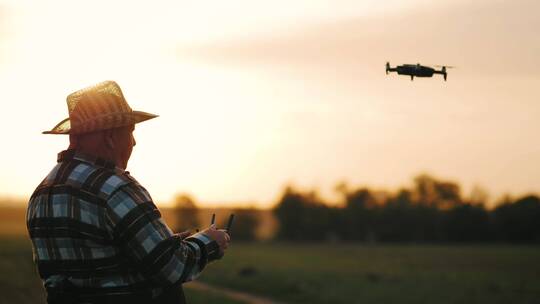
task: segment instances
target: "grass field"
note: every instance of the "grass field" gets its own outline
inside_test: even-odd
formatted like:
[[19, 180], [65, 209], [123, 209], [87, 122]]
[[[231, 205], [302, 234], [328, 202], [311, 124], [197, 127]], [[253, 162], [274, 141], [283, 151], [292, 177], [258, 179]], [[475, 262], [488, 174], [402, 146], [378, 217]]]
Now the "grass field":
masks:
[[[306, 245], [298, 246], [282, 244], [252, 245], [232, 245], [223, 262], [212, 264], [200, 280], [215, 285], [220, 285], [240, 290], [245, 290], [288, 302], [301, 303], [497, 303], [540, 303], [540, 247], [494, 246], [435, 246], [419, 245], [371, 246], [349, 245]], [[239, 270], [252, 266], [256, 273], [248, 277], [239, 275]]]
[[[540, 247], [480, 245], [474, 246], [380, 245], [375, 246], [324, 244], [298, 245], [269, 243], [271, 244], [233, 244], [223, 260], [209, 265], [199, 280], [215, 286], [221, 286], [260, 295], [287, 303], [485, 303], [540, 303]], [[0, 290], [6, 303], [43, 303], [43, 292], [31, 261], [31, 255], [28, 241], [20, 238], [5, 238], [0, 241]], [[238, 303], [233, 301], [226, 301], [224, 296], [186, 289], [188, 303]]]

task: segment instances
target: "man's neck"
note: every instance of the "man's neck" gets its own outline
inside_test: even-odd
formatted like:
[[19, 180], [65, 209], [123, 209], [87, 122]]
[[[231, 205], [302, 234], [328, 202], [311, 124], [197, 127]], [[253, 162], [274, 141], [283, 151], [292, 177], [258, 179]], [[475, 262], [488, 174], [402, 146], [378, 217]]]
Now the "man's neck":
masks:
[[72, 149], [86, 155], [102, 159], [109, 162], [114, 163], [116, 167], [121, 168], [121, 167], [113, 156], [111, 152], [110, 151], [106, 151], [101, 147], [87, 147], [80, 145], [76, 145], [70, 144], [68, 148], [68, 149]]

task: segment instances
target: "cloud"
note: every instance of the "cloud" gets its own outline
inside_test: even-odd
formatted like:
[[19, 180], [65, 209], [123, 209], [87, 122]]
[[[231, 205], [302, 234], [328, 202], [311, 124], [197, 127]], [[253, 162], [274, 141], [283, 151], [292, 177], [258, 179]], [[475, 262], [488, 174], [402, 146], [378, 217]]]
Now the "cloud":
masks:
[[518, 3], [485, 1], [478, 3], [461, 3], [442, 10], [440, 6], [420, 9], [401, 15], [355, 18], [268, 35], [206, 45], [180, 48], [180, 55], [215, 64], [254, 67], [278, 67], [305, 70], [315, 69], [319, 70], [344, 72], [380, 70], [387, 59], [393, 63], [413, 63], [457, 65], [461, 69], [465, 69], [477, 74], [540, 74], [540, 59], [537, 55], [540, 51], [540, 41], [537, 37], [540, 20], [537, 13], [540, 9], [540, 2], [532, 0], [523, 0]]

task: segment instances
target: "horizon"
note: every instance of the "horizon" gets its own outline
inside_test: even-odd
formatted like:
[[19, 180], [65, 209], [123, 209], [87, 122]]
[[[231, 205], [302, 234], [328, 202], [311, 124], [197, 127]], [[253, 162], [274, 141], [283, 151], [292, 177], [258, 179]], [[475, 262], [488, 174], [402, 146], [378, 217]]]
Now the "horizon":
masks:
[[[384, 201], [389, 197], [396, 195], [403, 190], [415, 192], [413, 181], [406, 186], [393, 189], [381, 188], [375, 188], [368, 185], [352, 185], [345, 181], [341, 181], [334, 184], [333, 191], [335, 195], [331, 198], [323, 196], [319, 188], [306, 188], [300, 187], [294, 184], [288, 184], [281, 189], [279, 194], [275, 200], [265, 205], [261, 205], [256, 202], [250, 201], [218, 201], [220, 202], [199, 201], [193, 193], [177, 192], [171, 200], [163, 201], [154, 200], [155, 204], [161, 208], [176, 209], [175, 200], [181, 196], [187, 196], [192, 199], [196, 207], [201, 210], [212, 209], [250, 209], [265, 210], [269, 211], [278, 206], [283, 196], [289, 188], [305, 195], [313, 194], [324, 204], [331, 207], [344, 207], [344, 199], [343, 195], [338, 188], [347, 189], [346, 191], [353, 191], [365, 189], [369, 190], [375, 196], [382, 195]], [[455, 183], [458, 187], [458, 192], [462, 200], [461, 203], [467, 204], [473, 202], [476, 196], [480, 195], [480, 203], [488, 210], [493, 210], [509, 200], [521, 199], [530, 196], [540, 196], [540, 193], [534, 192], [526, 192], [517, 194], [506, 193], [499, 197], [493, 197], [487, 189], [480, 187], [475, 188], [470, 194], [463, 193], [461, 184], [457, 181], [441, 179], [440, 177], [424, 173], [415, 175], [415, 177], [426, 176], [434, 179], [439, 182], [448, 183]], [[0, 195], [0, 208], [5, 207], [24, 207], [30, 197], [12, 195]]]

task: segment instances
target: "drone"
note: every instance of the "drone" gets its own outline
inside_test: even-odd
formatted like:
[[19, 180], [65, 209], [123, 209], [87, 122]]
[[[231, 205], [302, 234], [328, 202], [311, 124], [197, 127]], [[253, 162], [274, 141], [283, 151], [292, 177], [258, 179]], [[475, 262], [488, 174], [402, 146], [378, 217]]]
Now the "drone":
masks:
[[394, 68], [390, 67], [390, 63], [388, 61], [386, 64], [386, 75], [390, 72], [396, 72], [400, 75], [409, 75], [412, 82], [415, 76], [418, 77], [431, 77], [435, 74], [442, 74], [446, 82], [447, 78], [447, 68], [454, 68], [451, 66], [443, 66], [437, 65], [434, 67], [441, 67], [441, 70], [437, 70], [431, 67], [427, 66], [420, 65], [419, 63], [415, 64], [409, 64], [399, 65]]

